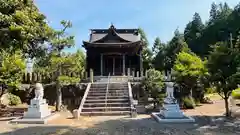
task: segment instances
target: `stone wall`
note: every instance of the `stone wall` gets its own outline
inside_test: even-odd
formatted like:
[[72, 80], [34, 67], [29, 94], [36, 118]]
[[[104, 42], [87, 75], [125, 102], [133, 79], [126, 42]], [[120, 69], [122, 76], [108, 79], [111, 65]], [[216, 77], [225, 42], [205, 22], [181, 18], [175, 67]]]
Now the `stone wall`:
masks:
[[[87, 84], [80, 84], [78, 85], [71, 85], [63, 86], [62, 91], [62, 95], [63, 103], [66, 105], [70, 105], [79, 106], [81, 100], [80, 100], [83, 96], [86, 88], [87, 86]], [[27, 87], [25, 87], [20, 90], [14, 90], [10, 93], [12, 93], [20, 97], [22, 101], [29, 104], [31, 99], [34, 98], [34, 86], [30, 86], [30, 85]], [[56, 88], [55, 84], [49, 84], [44, 86], [44, 98], [47, 99], [49, 105], [53, 105], [55, 104], [56, 96]]]

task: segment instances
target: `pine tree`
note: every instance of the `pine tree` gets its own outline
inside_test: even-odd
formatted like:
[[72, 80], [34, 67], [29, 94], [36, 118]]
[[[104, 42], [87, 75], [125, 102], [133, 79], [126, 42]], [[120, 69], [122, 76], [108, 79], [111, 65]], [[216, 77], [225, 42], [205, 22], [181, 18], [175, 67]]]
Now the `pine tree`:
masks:
[[152, 52], [156, 55], [162, 48], [163, 50], [163, 43], [161, 43], [161, 41], [159, 37], [157, 37], [154, 41], [153, 47], [152, 48]]
[[143, 30], [144, 29], [139, 28], [139, 30], [138, 30], [140, 35], [140, 39], [143, 43], [142, 57], [143, 59], [143, 68], [146, 69], [150, 68], [152, 65], [151, 66], [152, 60], [152, 58], [153, 54], [151, 50], [149, 48], [149, 44], [146, 34]]
[[211, 24], [212, 23], [217, 19], [217, 17], [218, 11], [217, 6], [215, 2], [213, 2], [211, 6], [210, 15], [210, 20], [209, 18]]
[[56, 107], [56, 111], [60, 111], [60, 108], [62, 104], [62, 100], [61, 85], [61, 78], [62, 80], [61, 73], [62, 69], [64, 68], [63, 65], [64, 62], [61, 56], [62, 54], [62, 50], [67, 47], [72, 47], [74, 44], [74, 38], [75, 37], [66, 35], [66, 31], [67, 29], [72, 27], [72, 25], [70, 21], [61, 21], [61, 25], [64, 27], [60, 30], [56, 30], [54, 33], [54, 36], [52, 40], [51, 41], [52, 54], [51, 59], [51, 65], [54, 65], [53, 69], [55, 69], [56, 75], [56, 80], [57, 98]]
[[204, 26], [201, 19], [200, 15], [197, 13], [195, 13], [193, 17], [193, 20], [187, 24], [187, 25], [184, 31], [184, 37], [190, 49], [195, 53], [201, 56], [203, 51], [201, 47], [201, 43], [197, 41], [200, 39], [200, 38], [202, 34], [202, 30], [204, 29]]

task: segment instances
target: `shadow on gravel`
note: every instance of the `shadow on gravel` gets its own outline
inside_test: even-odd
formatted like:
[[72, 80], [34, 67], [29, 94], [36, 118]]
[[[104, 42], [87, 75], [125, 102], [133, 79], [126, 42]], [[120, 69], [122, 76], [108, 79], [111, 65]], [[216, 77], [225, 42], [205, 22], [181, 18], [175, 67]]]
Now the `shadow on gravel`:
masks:
[[[202, 135], [208, 133], [216, 134], [219, 135], [224, 134], [231, 135], [235, 135], [240, 134], [240, 122], [235, 119], [225, 119], [225, 117], [201, 116], [194, 116], [196, 123], [184, 123], [179, 124], [173, 123], [169, 124], [157, 123], [154, 119], [150, 118], [136, 119], [131, 119], [127, 118], [100, 122], [88, 128], [81, 128], [72, 126], [64, 126], [42, 125], [36, 125], [38, 126], [29, 125], [29, 127], [12, 129], [14, 130], [10, 132], [0, 133], [0, 135], [141, 135], [145, 134], [150, 135]], [[80, 120], [79, 123], [83, 123], [85, 122]]]

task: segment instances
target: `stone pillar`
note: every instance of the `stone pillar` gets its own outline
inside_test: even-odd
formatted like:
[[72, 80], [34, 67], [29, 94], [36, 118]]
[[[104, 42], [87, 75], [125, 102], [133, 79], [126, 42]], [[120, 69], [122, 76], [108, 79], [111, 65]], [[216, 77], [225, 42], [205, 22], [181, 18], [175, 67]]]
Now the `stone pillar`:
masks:
[[115, 75], [115, 57], [113, 57], [113, 75]]
[[132, 76], [130, 74], [130, 68], [127, 68], [127, 73], [128, 77]]
[[146, 73], [148, 73], [146, 69], [145, 72], [145, 77], [148, 77], [148, 74]]
[[93, 75], [94, 77], [93, 73], [93, 69], [90, 69], [90, 82], [93, 83]]
[[101, 68], [100, 66], [101, 70], [100, 68], [101, 72], [101, 77], [103, 74], [103, 54], [101, 54]]
[[89, 78], [88, 77], [88, 73], [89, 72], [85, 71], [85, 79]]
[[125, 76], [125, 54], [123, 54], [123, 76]]
[[142, 52], [141, 50], [139, 56], [140, 54], [140, 61], [139, 59], [140, 63], [140, 73], [142, 77], [143, 69], [143, 61], [142, 56]]
[[135, 77], [135, 71], [133, 69], [132, 73], [132, 76]]

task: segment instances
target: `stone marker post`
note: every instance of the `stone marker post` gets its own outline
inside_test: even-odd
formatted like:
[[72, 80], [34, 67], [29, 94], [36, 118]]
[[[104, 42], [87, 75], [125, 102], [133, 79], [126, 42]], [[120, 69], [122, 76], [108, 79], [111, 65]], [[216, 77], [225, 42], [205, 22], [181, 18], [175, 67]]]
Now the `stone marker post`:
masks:
[[93, 69], [90, 69], [90, 82], [93, 83]]
[[127, 72], [128, 77], [130, 77], [130, 67], [129, 69], [128, 67]]

